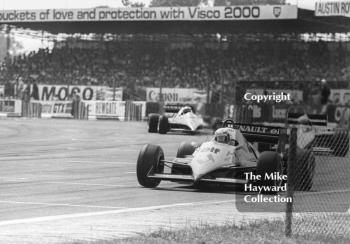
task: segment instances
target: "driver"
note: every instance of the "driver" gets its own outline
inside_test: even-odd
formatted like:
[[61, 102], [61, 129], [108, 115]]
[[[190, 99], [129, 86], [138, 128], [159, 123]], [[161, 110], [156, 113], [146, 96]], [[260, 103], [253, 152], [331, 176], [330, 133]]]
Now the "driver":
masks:
[[234, 129], [230, 128], [220, 128], [222, 129], [218, 129], [215, 133], [215, 137], [214, 137], [217, 142], [234, 146], [238, 146], [238, 142], [235, 139], [236, 135], [236, 131]]
[[297, 120], [298, 124], [301, 125], [299, 124], [304, 125], [309, 125], [311, 124], [309, 119], [307, 115], [306, 114], [302, 116], [300, 116]]
[[185, 107], [183, 110], [183, 114], [185, 114], [193, 111], [192, 110], [190, 107]]

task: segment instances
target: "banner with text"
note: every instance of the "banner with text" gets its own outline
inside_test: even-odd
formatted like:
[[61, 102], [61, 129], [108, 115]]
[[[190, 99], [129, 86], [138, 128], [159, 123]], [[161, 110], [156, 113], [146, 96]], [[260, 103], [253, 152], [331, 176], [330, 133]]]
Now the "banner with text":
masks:
[[158, 102], [162, 100], [163, 102], [170, 103], [206, 103], [207, 98], [207, 94], [206, 91], [202, 90], [195, 89], [189, 88], [161, 88], [163, 89], [157, 88], [146, 88], [147, 100], [147, 102]]
[[22, 112], [22, 101], [20, 100], [8, 100], [4, 99], [6, 100], [0, 100], [0, 115], [9, 116], [7, 115], [17, 116], [21, 116]]
[[331, 93], [329, 98], [333, 103], [337, 104], [346, 105], [350, 105], [350, 89], [331, 89]]
[[302, 113], [306, 112], [310, 114], [326, 114], [329, 123], [338, 124], [343, 120], [350, 120], [350, 107], [331, 104], [326, 107], [322, 106], [312, 106], [308, 105], [302, 106], [292, 106], [285, 104], [280, 104], [272, 105], [264, 104], [262, 105], [243, 105], [243, 108], [250, 112], [251, 116], [252, 122], [257, 123], [285, 123], [286, 121], [288, 111], [294, 113]]
[[88, 109], [89, 119], [95, 120], [93, 119], [114, 119], [122, 121], [124, 121], [125, 117], [125, 108], [126, 102], [124, 101], [90, 101], [85, 103], [90, 108]]
[[347, 1], [319, 1], [315, 3], [315, 15], [318, 16], [341, 16], [350, 17], [350, 2], [349, 0]]
[[204, 21], [243, 20], [264, 20], [287, 19], [297, 19], [297, 5], [247, 5], [244, 6], [210, 7], [168, 7], [146, 8], [102, 8], [80, 9], [56, 9], [34, 10], [4, 10], [0, 11], [0, 23], [23, 22], [47, 22], [80, 21]]
[[34, 101], [31, 103], [38, 103], [42, 104], [41, 117], [44, 118], [73, 118], [72, 111], [72, 102], [70, 101]]
[[[38, 85], [39, 100], [44, 101], [63, 101], [70, 100], [75, 92], [81, 99], [85, 101], [98, 100], [105, 100], [109, 101], [114, 99], [114, 89], [109, 87], [101, 86], [77, 86], [55, 85]], [[116, 88], [115, 93], [115, 101], [121, 101], [123, 97], [123, 88]], [[33, 91], [33, 89], [30, 90]]]

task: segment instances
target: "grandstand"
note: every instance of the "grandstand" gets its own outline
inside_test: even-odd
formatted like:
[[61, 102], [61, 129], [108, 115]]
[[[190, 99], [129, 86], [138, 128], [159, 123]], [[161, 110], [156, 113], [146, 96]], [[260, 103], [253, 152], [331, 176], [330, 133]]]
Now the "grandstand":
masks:
[[[345, 42], [337, 43], [279, 41], [274, 40], [256, 41], [252, 40], [238, 43], [234, 40], [229, 39], [224, 42], [208, 42], [206, 38], [192, 42], [174, 43], [169, 39], [167, 40], [156, 40], [152, 41], [142, 40], [120, 41], [116, 40], [104, 43], [95, 42], [93, 47], [90, 42], [68, 41], [62, 46], [57, 45], [52, 50], [42, 49], [37, 52], [7, 60], [3, 67], [1, 81], [22, 77], [25, 81], [32, 80], [34, 75], [36, 82], [47, 84], [89, 85], [117, 86], [133, 89], [132, 86], [147, 87], [169, 87], [207, 89], [207, 81], [213, 89], [221, 83], [220, 70], [223, 71], [224, 84], [231, 85], [234, 80], [245, 86], [255, 81], [258, 87], [260, 82], [269, 82], [278, 88], [294, 89], [304, 85], [304, 89], [309, 90], [313, 84], [309, 81], [319, 81], [323, 79], [334, 82], [337, 88], [347, 88], [347, 82], [350, 78], [349, 65], [350, 44]], [[286, 83], [289, 81], [295, 81], [298, 83]], [[251, 38], [258, 38], [257, 34]], [[346, 83], [338, 83], [342, 81]]]
[[[207, 102], [212, 103], [240, 103], [247, 88], [264, 89], [285, 89], [303, 91], [303, 102], [307, 103], [312, 102], [319, 92], [320, 80], [327, 80], [332, 89], [349, 88], [350, 72], [350, 27], [348, 19], [331, 17], [317, 18], [312, 11], [299, 9], [297, 18], [278, 18], [277, 12], [274, 19], [244, 20], [229, 21], [225, 19], [200, 21], [183, 20], [161, 21], [69, 21], [1, 21], [11, 26], [12, 30], [27, 28], [53, 33], [57, 38], [51, 37], [54, 44], [52, 49], [42, 49], [25, 55], [8, 58], [2, 63], [0, 81], [5, 87], [5, 97], [21, 97], [19, 90], [27, 84], [82, 86], [99, 86], [124, 88], [124, 100], [147, 100], [147, 87], [179, 88], [204, 90], [211, 95]], [[243, 5], [243, 1], [216, 1], [214, 5], [232, 6], [232, 12], [236, 3]], [[277, 6], [287, 6], [284, 1], [268, 1]], [[58, 40], [59, 33], [65, 33], [63, 40]], [[244, 4], [257, 4], [253, 0]], [[260, 2], [264, 7], [267, 1]]]

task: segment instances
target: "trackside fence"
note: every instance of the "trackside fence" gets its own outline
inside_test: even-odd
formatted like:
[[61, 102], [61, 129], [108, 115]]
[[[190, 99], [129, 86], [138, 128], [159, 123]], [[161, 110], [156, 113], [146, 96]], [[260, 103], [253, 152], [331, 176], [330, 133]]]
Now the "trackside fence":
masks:
[[[287, 150], [283, 172], [287, 177], [287, 190], [278, 194], [292, 200], [284, 203], [285, 219], [285, 236], [290, 237], [303, 236], [311, 240], [315, 235], [320, 236], [328, 243], [349, 243], [344, 240], [350, 240], [350, 164], [349, 141], [349, 116], [347, 112], [350, 108], [344, 107], [334, 107], [330, 106], [326, 112], [328, 124], [321, 126], [299, 123], [287, 125], [287, 108], [274, 106], [244, 105], [228, 105], [225, 110], [225, 117], [233, 118], [236, 122], [263, 124], [281, 126], [287, 126], [288, 136]], [[317, 115], [317, 111], [307, 110], [303, 112]]]
[[287, 197], [292, 197], [292, 202], [287, 202], [285, 210], [285, 234], [287, 237], [296, 236], [306, 236], [321, 235], [327, 242], [332, 243], [338, 240], [348, 240], [350, 237], [350, 214], [349, 210], [350, 202], [350, 169], [349, 146], [349, 132], [344, 130], [336, 131], [316, 131], [308, 125], [298, 125], [289, 129], [289, 148], [287, 168]]
[[[297, 131], [294, 127], [291, 131], [289, 141], [288, 161], [287, 166], [287, 197], [293, 199], [294, 193], [294, 175], [295, 175], [293, 166], [296, 164], [297, 138]], [[285, 235], [289, 238], [292, 234], [292, 227], [293, 205], [293, 201], [286, 203], [285, 224]]]

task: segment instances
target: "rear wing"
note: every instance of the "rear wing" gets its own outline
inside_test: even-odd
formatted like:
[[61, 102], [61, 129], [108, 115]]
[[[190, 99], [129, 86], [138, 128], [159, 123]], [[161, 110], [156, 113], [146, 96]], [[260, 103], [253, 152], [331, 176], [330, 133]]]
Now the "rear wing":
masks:
[[287, 130], [286, 128], [270, 126], [259, 125], [253, 124], [249, 124], [235, 123], [232, 128], [239, 129], [247, 140], [251, 142], [256, 142], [274, 144], [278, 144], [284, 135], [287, 135]]
[[285, 152], [285, 147], [288, 138], [287, 133], [287, 128], [273, 126], [269, 126], [254, 124], [235, 123], [231, 120], [227, 121], [228, 120], [221, 122], [221, 128], [224, 127], [239, 129], [244, 136], [249, 142], [253, 142], [278, 145], [278, 152]]
[[195, 112], [195, 110], [193, 105], [188, 104], [174, 103], [175, 104], [170, 103], [169, 105], [169, 103], [164, 105], [164, 112], [167, 113], [174, 113], [174, 114], [179, 112], [183, 107], [187, 106], [191, 107], [191, 108], [194, 114]]
[[183, 106], [174, 105], [166, 104], [164, 107], [164, 112], [167, 113], [178, 113], [182, 107]]
[[309, 120], [311, 125], [318, 126], [327, 126], [328, 119], [327, 115], [323, 114], [313, 114], [295, 113], [288, 113], [287, 118], [287, 124], [292, 125], [299, 124], [299, 119], [304, 116], [308, 116], [307, 117]]

